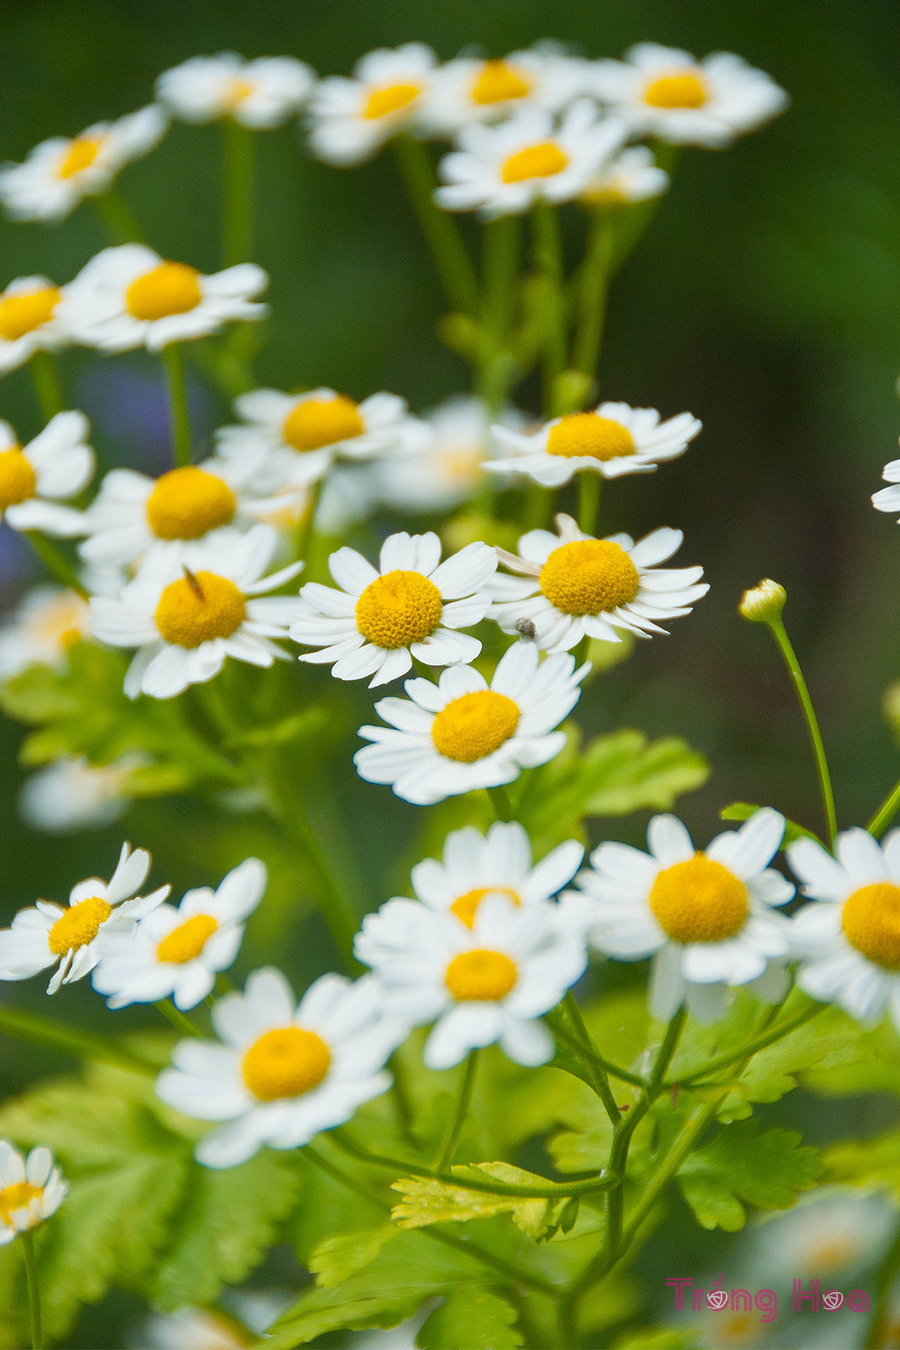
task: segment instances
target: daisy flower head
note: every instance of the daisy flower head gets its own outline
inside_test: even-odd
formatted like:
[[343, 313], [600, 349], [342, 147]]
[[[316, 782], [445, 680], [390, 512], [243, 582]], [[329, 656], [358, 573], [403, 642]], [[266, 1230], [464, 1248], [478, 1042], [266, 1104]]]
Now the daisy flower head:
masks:
[[156, 352], [171, 343], [200, 338], [217, 332], [229, 321], [262, 319], [269, 308], [253, 300], [268, 284], [267, 274], [255, 264], [244, 263], [207, 276], [185, 263], [166, 260], [144, 245], [132, 243], [104, 249], [90, 260], [69, 285], [58, 312], [75, 342], [107, 352], [119, 352], [143, 347]]
[[647, 146], [631, 146], [606, 163], [592, 179], [583, 193], [582, 200], [591, 207], [615, 208], [650, 199], [661, 195], [668, 190], [670, 179], [668, 173], [656, 164], [652, 151]]
[[20, 791], [18, 805], [21, 816], [32, 829], [48, 833], [64, 833], [105, 827], [123, 816], [131, 803], [127, 785], [134, 769], [147, 762], [143, 756], [131, 754], [123, 756], [109, 765], [93, 765], [84, 758], [67, 756], [54, 761], [27, 778]]
[[653, 43], [641, 43], [628, 50], [623, 61], [599, 60], [594, 67], [593, 90], [596, 96], [627, 123], [633, 135], [651, 135], [675, 144], [691, 144], [717, 149], [731, 144], [738, 135], [752, 131], [782, 112], [788, 106], [788, 95], [767, 75], [731, 53], [716, 53], [698, 61], [687, 52]]
[[553, 1038], [539, 1018], [556, 1004], [583, 972], [588, 958], [582, 938], [562, 927], [555, 906], [543, 901], [520, 907], [502, 893], [485, 896], [468, 924], [449, 911], [439, 911], [406, 899], [393, 899], [365, 920], [354, 944], [357, 958], [372, 968], [381, 986], [387, 1011], [412, 1026], [436, 1022], [423, 1051], [424, 1064], [433, 1069], [445, 1069], [460, 1062], [470, 1050], [497, 1043], [509, 1058], [527, 1067], [546, 1063], [554, 1054]]
[[267, 869], [259, 859], [250, 858], [228, 873], [214, 892], [209, 886], [188, 890], [177, 907], [164, 903], [140, 920], [134, 932], [101, 934], [98, 939], [101, 960], [92, 973], [93, 988], [108, 997], [107, 1006], [114, 1011], [137, 1002], [154, 1002], [170, 996], [178, 1009], [192, 1009], [212, 992], [217, 973], [231, 967], [243, 939], [245, 921], [261, 902], [267, 882]]
[[23, 365], [39, 350], [54, 351], [68, 342], [68, 336], [56, 313], [63, 291], [44, 275], [17, 278], [9, 283], [0, 295], [0, 374], [5, 374]]
[[[685, 1000], [698, 1021], [715, 1021], [724, 1015], [728, 986], [749, 984], [760, 997], [777, 1001], [785, 990], [783, 962], [790, 953], [790, 922], [772, 909], [786, 904], [794, 895], [794, 887], [778, 870], [768, 867], [784, 836], [784, 819], [779, 813], [764, 807], [738, 829], [721, 832], [705, 850], [696, 850], [685, 826], [673, 815], [658, 815], [649, 822], [647, 853], [617, 842], [604, 842], [591, 854], [590, 867], [579, 875], [578, 886], [587, 900], [583, 915], [589, 943], [620, 961], [654, 957], [650, 1008], [656, 1017], [668, 1020]], [[567, 903], [575, 904], [574, 893], [567, 894]]]
[[11, 217], [17, 220], [58, 221], [67, 216], [85, 197], [103, 193], [126, 164], [149, 153], [161, 139], [167, 128], [167, 115], [155, 104], [114, 121], [95, 124], [73, 138], [53, 137], [35, 147], [22, 164], [8, 164], [0, 168], [0, 199]]
[[350, 680], [372, 676], [370, 687], [384, 684], [410, 671], [414, 658], [428, 665], [441, 666], [469, 662], [479, 655], [482, 642], [457, 630], [480, 623], [491, 602], [485, 587], [497, 566], [496, 550], [476, 541], [441, 563], [441, 541], [435, 532], [422, 535], [392, 534], [382, 544], [378, 570], [354, 550], [344, 546], [329, 557], [329, 569], [340, 590], [310, 582], [301, 589], [299, 610], [289, 632], [294, 641], [321, 649], [299, 657], [306, 662], [331, 665], [337, 679]]
[[210, 1018], [219, 1043], [195, 1039], [179, 1042], [172, 1055], [174, 1067], [164, 1070], [157, 1080], [157, 1095], [169, 1106], [192, 1117], [229, 1123], [205, 1136], [194, 1150], [198, 1161], [213, 1168], [229, 1168], [248, 1160], [264, 1145], [281, 1149], [300, 1148], [317, 1134], [349, 1120], [360, 1105], [386, 1091], [392, 1081], [383, 1064], [405, 1035], [405, 1026], [384, 1015], [382, 998], [376, 982], [368, 976], [353, 982], [331, 973], [317, 979], [298, 1003], [284, 975], [272, 967], [250, 974], [243, 993], [232, 992], [214, 1004]]
[[430, 134], [451, 136], [472, 122], [492, 122], [508, 116], [527, 105], [540, 107], [556, 114], [587, 89], [591, 64], [548, 44], [539, 44], [532, 49], [516, 51], [498, 60], [464, 56], [441, 65], [435, 73], [424, 95], [420, 119], [423, 129]]
[[[876, 510], [891, 514], [900, 512], [900, 458], [886, 464], [882, 473], [882, 478], [890, 485], [879, 490], [872, 495], [872, 503]], [[900, 523], [900, 515], [897, 522]]]
[[98, 937], [101, 931], [120, 926], [133, 933], [135, 921], [161, 904], [169, 894], [170, 886], [166, 885], [145, 896], [136, 896], [150, 871], [151, 857], [144, 849], [133, 851], [124, 843], [115, 872], [108, 883], [91, 877], [71, 888], [68, 908], [43, 900], [17, 913], [10, 928], [0, 930], [0, 979], [11, 980], [27, 979], [45, 969], [56, 967], [47, 990], [48, 994], [55, 994], [60, 986], [80, 980], [93, 969], [100, 957]]
[[196, 56], [161, 74], [156, 82], [156, 96], [172, 115], [185, 122], [199, 124], [229, 118], [251, 129], [267, 129], [280, 125], [299, 112], [313, 88], [315, 77], [313, 70], [303, 62], [287, 57], [246, 60], [234, 52], [222, 52], [215, 56]]
[[44, 1146], [33, 1147], [26, 1157], [7, 1140], [0, 1140], [0, 1245], [7, 1245], [21, 1232], [32, 1230], [54, 1214], [65, 1199], [69, 1189], [59, 1167], [55, 1166], [52, 1151]]
[[409, 414], [405, 400], [391, 393], [376, 393], [359, 403], [329, 388], [319, 388], [299, 395], [261, 388], [237, 398], [234, 408], [245, 424], [224, 427], [217, 434], [217, 451], [224, 459], [254, 464], [254, 484], [259, 493], [274, 493], [289, 487], [303, 489], [323, 478], [336, 458], [359, 461], [390, 454], [412, 455], [430, 443], [433, 433], [425, 422]]
[[837, 1004], [858, 1021], [873, 1025], [888, 1011], [895, 1026], [900, 1030], [900, 830], [892, 830], [880, 844], [867, 831], [856, 827], [838, 835], [834, 858], [813, 839], [798, 839], [787, 850], [790, 866], [802, 883], [802, 893], [817, 902], [804, 907], [796, 916], [794, 927], [794, 954], [803, 958], [796, 983], [814, 999]]
[[35, 438], [23, 447], [9, 422], [0, 421], [0, 518], [16, 531], [37, 531], [59, 537], [73, 537], [84, 533], [84, 519], [82, 513], [60, 503], [79, 493], [91, 479], [95, 464], [94, 451], [87, 442], [91, 424], [80, 411], [65, 411], [55, 415]]
[[565, 743], [565, 732], [554, 730], [580, 698], [580, 684], [591, 668], [590, 661], [576, 670], [573, 656], [561, 653], [540, 661], [536, 645], [519, 642], [508, 648], [497, 665], [490, 683], [472, 666], [454, 665], [443, 672], [437, 685], [421, 677], [405, 681], [406, 698], [390, 697], [380, 700], [374, 708], [389, 726], [362, 726], [358, 735], [371, 743], [355, 753], [354, 762], [361, 777], [366, 781], [391, 785], [396, 795], [414, 804], [429, 805], [471, 790], [506, 784], [518, 778], [522, 768], [541, 766], [559, 753]]
[[440, 160], [439, 173], [444, 185], [435, 190], [436, 203], [448, 211], [479, 211], [484, 219], [526, 212], [540, 199], [555, 204], [578, 198], [606, 161], [620, 150], [627, 134], [623, 123], [613, 118], [601, 118], [593, 101], [578, 99], [562, 116], [558, 124], [550, 113], [538, 107], [524, 107], [507, 121], [496, 126], [469, 125], [459, 133], [456, 150]]
[[50, 585], [38, 585], [28, 591], [13, 614], [0, 625], [0, 680], [6, 680], [33, 665], [44, 665], [55, 669], [64, 666], [69, 647], [90, 636], [89, 607], [85, 600], [73, 590]]
[[354, 67], [353, 78], [329, 77], [319, 81], [310, 104], [310, 146], [318, 158], [336, 165], [351, 166], [361, 163], [376, 154], [383, 144], [397, 133], [415, 128], [423, 103], [423, 98], [433, 78], [437, 59], [430, 47], [421, 43], [406, 43], [394, 49], [377, 49], [364, 56]]
[[571, 517], [560, 513], [555, 519], [557, 533], [536, 529], [520, 537], [518, 556], [498, 549], [500, 561], [519, 576], [497, 573], [486, 586], [493, 600], [489, 615], [506, 633], [515, 634], [522, 618], [534, 622], [538, 647], [553, 652], [570, 650], [584, 637], [620, 642], [619, 629], [643, 637], [666, 632], [658, 622], [689, 614], [694, 603], [708, 592], [709, 585], [701, 582], [703, 567], [661, 568], [657, 565], [671, 557], [684, 541], [682, 531], [666, 528], [657, 529], [638, 542], [623, 533], [600, 540], [583, 533]]
[[521, 823], [496, 821], [484, 835], [472, 825], [450, 833], [445, 838], [442, 861], [427, 858], [412, 867], [411, 880], [415, 894], [424, 905], [443, 913], [451, 913], [470, 929], [483, 900], [492, 895], [502, 895], [514, 906], [526, 906], [545, 902], [558, 893], [572, 878], [583, 858], [584, 848], [576, 839], [559, 844], [535, 866], [529, 836]]
[[290, 659], [272, 639], [286, 637], [299, 602], [295, 597], [266, 597], [265, 592], [279, 588], [304, 566], [298, 562], [266, 576], [266, 570], [278, 545], [278, 536], [270, 526], [258, 525], [245, 534], [225, 530], [184, 548], [179, 557], [167, 551], [150, 554], [119, 596], [92, 596], [90, 603], [93, 635], [112, 646], [138, 649], [125, 678], [125, 693], [132, 699], [143, 693], [156, 698], [175, 697], [191, 684], [204, 683], [217, 676], [228, 656], [265, 669], [277, 659]]
[[593, 471], [608, 479], [628, 474], [654, 471], [661, 463], [680, 456], [702, 428], [702, 423], [687, 411], [661, 422], [658, 410], [632, 407], [624, 403], [606, 402], [593, 411], [573, 413], [551, 420], [531, 435], [499, 425], [492, 428], [493, 437], [507, 452], [507, 458], [486, 461], [485, 467], [496, 472], [525, 474], [544, 487], [558, 487], [569, 482], [578, 471]]

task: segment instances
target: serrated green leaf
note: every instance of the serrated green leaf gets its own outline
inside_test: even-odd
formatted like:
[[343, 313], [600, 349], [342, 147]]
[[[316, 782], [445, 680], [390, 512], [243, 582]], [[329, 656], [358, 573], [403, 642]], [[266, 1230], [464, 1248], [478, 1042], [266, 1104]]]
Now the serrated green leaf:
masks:
[[400, 1227], [406, 1229], [422, 1227], [436, 1222], [465, 1221], [508, 1213], [519, 1228], [531, 1237], [537, 1239], [545, 1235], [554, 1225], [565, 1201], [498, 1194], [465, 1188], [466, 1173], [481, 1173], [497, 1181], [523, 1186], [538, 1183], [546, 1185], [545, 1179], [503, 1162], [491, 1162], [451, 1168], [453, 1175], [461, 1177], [459, 1186], [428, 1178], [399, 1179], [390, 1188], [404, 1196], [403, 1201], [392, 1210], [392, 1219]]
[[515, 1350], [524, 1344], [524, 1338], [515, 1325], [517, 1312], [506, 1300], [486, 1290], [474, 1290], [449, 1295], [441, 1306], [433, 1311], [422, 1325], [416, 1338], [416, 1346], [421, 1350]]
[[326, 1239], [315, 1248], [308, 1261], [309, 1270], [317, 1276], [318, 1287], [333, 1288], [370, 1263], [387, 1243], [398, 1236], [398, 1229], [392, 1224], [386, 1223], [374, 1228], [352, 1232]]
[[[727, 821], [746, 821], [762, 808], [757, 804], [741, 802], [734, 802], [724, 808], [720, 811], [720, 819]], [[821, 839], [813, 832], [791, 820], [786, 819], [783, 846], [785, 847], [800, 838], [810, 838], [822, 844]]]
[[743, 1228], [746, 1216], [744, 1204], [766, 1209], [783, 1209], [795, 1205], [797, 1191], [810, 1189], [822, 1175], [825, 1167], [817, 1150], [800, 1144], [800, 1133], [777, 1128], [761, 1133], [755, 1119], [724, 1126], [710, 1144], [690, 1155], [677, 1175], [681, 1188], [699, 1223], [708, 1230], [719, 1226], [728, 1232]]

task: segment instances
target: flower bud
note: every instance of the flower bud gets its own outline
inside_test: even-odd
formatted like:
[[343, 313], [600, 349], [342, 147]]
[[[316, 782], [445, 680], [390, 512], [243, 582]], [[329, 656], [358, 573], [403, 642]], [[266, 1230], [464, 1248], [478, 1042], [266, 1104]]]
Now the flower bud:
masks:
[[765, 623], [776, 623], [780, 618], [787, 598], [785, 589], [778, 583], [770, 579], [762, 579], [757, 586], [744, 592], [738, 607], [739, 614], [750, 622]]

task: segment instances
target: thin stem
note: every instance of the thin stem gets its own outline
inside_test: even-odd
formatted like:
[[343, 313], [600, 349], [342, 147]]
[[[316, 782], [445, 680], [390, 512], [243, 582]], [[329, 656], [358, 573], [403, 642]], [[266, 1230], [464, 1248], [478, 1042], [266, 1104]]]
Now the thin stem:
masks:
[[138, 222], [115, 186], [110, 186], [105, 192], [91, 199], [104, 225], [116, 244], [136, 242], [143, 243], [144, 237]]
[[888, 1300], [895, 1278], [900, 1267], [900, 1226], [898, 1226], [894, 1239], [882, 1260], [876, 1276], [875, 1303], [872, 1319], [865, 1342], [865, 1350], [873, 1350], [884, 1345], [888, 1318]]
[[545, 413], [551, 417], [555, 415], [556, 383], [564, 368], [566, 357], [566, 329], [563, 296], [564, 261], [557, 209], [545, 201], [537, 201], [532, 212], [533, 243], [536, 267], [545, 279], [547, 292], [546, 301], [546, 326], [544, 338], [544, 397]]
[[645, 1079], [636, 1073], [626, 1070], [597, 1053], [593, 1046], [589, 1047], [582, 1044], [576, 1036], [566, 1030], [562, 1024], [557, 1022], [553, 1025], [554, 1034], [564, 1041], [572, 1048], [580, 1051], [588, 1058], [594, 1060], [608, 1075], [642, 1089], [647, 1086]]
[[597, 520], [601, 494], [602, 480], [598, 473], [588, 470], [584, 470], [578, 475], [579, 498], [579, 527], [582, 532], [589, 535], [595, 535], [597, 528]]
[[514, 819], [514, 812], [504, 785], [495, 785], [487, 789], [496, 817], [500, 821], [508, 822]]
[[819, 726], [804, 676], [782, 620], [779, 618], [769, 624], [795, 686], [807, 724], [814, 754], [830, 845], [834, 846], [837, 830], [835, 807], [830, 773]]
[[687, 1124], [667, 1157], [664, 1165], [644, 1189], [640, 1201], [631, 1215], [622, 1236], [622, 1253], [627, 1250], [639, 1230], [641, 1225], [678, 1171], [698, 1140], [712, 1121], [721, 1103], [723, 1094], [703, 1105]]
[[[687, 1088], [708, 1080], [709, 1076], [765, 1048], [786, 1036], [822, 1012], [828, 1005], [821, 1003], [816, 1003], [786, 1021], [771, 1028], [763, 1034], [746, 1043], [735, 1051], [721, 1055], [710, 1060], [698, 1071], [678, 1078], [678, 1086]], [[664, 1087], [674, 1087], [675, 1083], [666, 1083]]]
[[412, 1097], [409, 1087], [407, 1071], [400, 1054], [396, 1051], [389, 1061], [389, 1068], [392, 1074], [392, 1093], [396, 1109], [398, 1125], [404, 1139], [412, 1148], [419, 1148], [414, 1129], [415, 1114]]
[[660, 1088], [673, 1057], [685, 1025], [687, 1018], [687, 1010], [683, 1005], [675, 1014], [669, 1023], [664, 1039], [657, 1056], [649, 1078], [650, 1091], [655, 1093]]
[[252, 260], [254, 224], [255, 133], [232, 118], [227, 118], [224, 123], [223, 250], [223, 265], [225, 268]]
[[578, 304], [578, 330], [575, 338], [572, 367], [591, 377], [595, 377], [602, 341], [615, 230], [609, 211], [598, 207], [592, 211], [580, 281]]
[[184, 1013], [179, 1010], [167, 999], [154, 1002], [154, 1007], [174, 1026], [185, 1035], [196, 1038], [202, 1036], [201, 1032]]
[[89, 593], [62, 552], [46, 536], [35, 531], [25, 531], [27, 538], [53, 576], [63, 585], [73, 590], [85, 600], [89, 598]]
[[28, 363], [43, 418], [47, 422], [64, 409], [66, 405], [60, 384], [54, 358], [49, 351], [36, 350]]
[[181, 467], [189, 465], [191, 461], [191, 436], [185, 384], [183, 356], [180, 344], [172, 343], [162, 348], [161, 352], [168, 389], [170, 409], [173, 456], [175, 465]]
[[91, 1062], [109, 1063], [136, 1071], [157, 1073], [160, 1066], [158, 1061], [114, 1037], [107, 1037], [97, 1032], [86, 1032], [27, 1011], [0, 1005], [0, 1033], [39, 1046]]
[[551, 488], [546, 488], [535, 482], [530, 482], [525, 494], [522, 524], [526, 530], [537, 528], [546, 528], [551, 518], [555, 496], [555, 490]]
[[483, 322], [486, 340], [478, 345], [480, 361], [479, 390], [491, 416], [497, 416], [506, 401], [510, 385], [516, 370], [516, 361], [509, 349], [510, 330], [513, 320], [513, 305], [519, 262], [520, 222], [517, 216], [506, 216], [486, 223], [483, 228]]
[[622, 1115], [612, 1093], [604, 1067], [599, 1063], [592, 1039], [584, 1022], [579, 1005], [573, 991], [569, 988], [563, 1001], [563, 1005], [570, 1019], [581, 1047], [589, 1056], [589, 1064], [596, 1091], [601, 1100], [614, 1128], [618, 1125]]
[[33, 1350], [41, 1350], [44, 1344], [42, 1330], [40, 1300], [36, 1257], [32, 1231], [26, 1228], [21, 1234], [28, 1292], [32, 1344]]
[[900, 781], [898, 781], [885, 801], [873, 817], [867, 827], [868, 832], [878, 839], [900, 809]]
[[478, 1049], [472, 1049], [469, 1053], [461, 1074], [455, 1112], [448, 1125], [436, 1165], [437, 1173], [443, 1173], [451, 1164], [457, 1148], [460, 1136], [470, 1108], [479, 1054]]
[[461, 234], [454, 220], [434, 202], [432, 195], [436, 186], [436, 179], [429, 153], [424, 144], [402, 134], [393, 140], [394, 152], [421, 228], [431, 252], [441, 282], [451, 304], [456, 310], [474, 317], [478, 311], [478, 285], [474, 268]]

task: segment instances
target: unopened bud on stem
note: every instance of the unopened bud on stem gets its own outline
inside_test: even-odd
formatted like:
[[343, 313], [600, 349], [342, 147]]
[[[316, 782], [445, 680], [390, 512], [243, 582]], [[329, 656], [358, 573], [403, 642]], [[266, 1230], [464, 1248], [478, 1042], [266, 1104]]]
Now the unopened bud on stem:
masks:
[[772, 624], [780, 620], [787, 596], [784, 587], [770, 579], [763, 579], [754, 587], [744, 592], [738, 607], [739, 614], [750, 622]]

